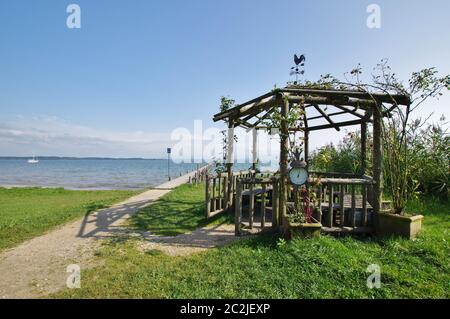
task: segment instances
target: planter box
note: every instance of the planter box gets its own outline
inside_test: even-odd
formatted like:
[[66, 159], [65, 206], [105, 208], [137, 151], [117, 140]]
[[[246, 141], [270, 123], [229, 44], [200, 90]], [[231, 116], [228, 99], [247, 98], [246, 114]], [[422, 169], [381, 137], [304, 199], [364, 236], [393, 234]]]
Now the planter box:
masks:
[[376, 231], [378, 235], [382, 237], [391, 236], [398, 236], [410, 239], [416, 238], [417, 234], [421, 229], [423, 217], [422, 215], [410, 216], [403, 216], [394, 214], [387, 212], [380, 212], [376, 217]]
[[318, 237], [320, 235], [322, 224], [317, 222], [313, 223], [290, 223], [286, 216], [283, 223], [285, 226], [285, 235], [287, 239], [292, 239], [297, 237], [306, 238]]

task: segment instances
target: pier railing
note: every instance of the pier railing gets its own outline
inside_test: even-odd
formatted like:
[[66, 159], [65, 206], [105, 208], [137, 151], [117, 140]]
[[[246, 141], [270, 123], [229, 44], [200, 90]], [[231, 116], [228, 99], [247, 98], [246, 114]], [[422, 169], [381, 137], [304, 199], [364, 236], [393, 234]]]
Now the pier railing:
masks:
[[189, 178], [189, 183], [192, 184], [197, 184], [205, 182], [209, 173], [209, 172], [211, 165], [212, 164], [208, 164], [202, 167], [197, 166], [196, 170], [195, 171], [194, 176], [190, 177]]

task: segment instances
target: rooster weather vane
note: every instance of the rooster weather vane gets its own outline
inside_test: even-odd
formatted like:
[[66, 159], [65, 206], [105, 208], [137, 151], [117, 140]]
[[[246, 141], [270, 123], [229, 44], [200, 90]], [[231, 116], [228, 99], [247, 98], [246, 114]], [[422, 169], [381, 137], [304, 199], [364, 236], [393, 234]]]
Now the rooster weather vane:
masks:
[[300, 57], [295, 54], [294, 55], [294, 60], [295, 66], [291, 67], [291, 71], [290, 74], [291, 76], [294, 75], [296, 76], [295, 84], [297, 84], [299, 75], [303, 75], [305, 72], [303, 68], [305, 64], [305, 59], [306, 61], [305, 55], [300, 55]]

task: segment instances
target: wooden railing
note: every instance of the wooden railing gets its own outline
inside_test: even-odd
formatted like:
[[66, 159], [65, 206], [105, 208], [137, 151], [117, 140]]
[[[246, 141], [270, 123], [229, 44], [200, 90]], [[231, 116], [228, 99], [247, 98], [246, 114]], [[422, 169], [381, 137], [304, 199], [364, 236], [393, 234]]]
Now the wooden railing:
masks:
[[[228, 177], [227, 173], [221, 173], [210, 176], [209, 174], [205, 176], [205, 209], [206, 217], [210, 217], [228, 208]], [[238, 172], [233, 172], [231, 179], [231, 189], [230, 200], [232, 204], [236, 193], [236, 184], [238, 179], [251, 177], [254, 172], [250, 171], [240, 171]]]
[[209, 173], [209, 171], [211, 166], [212, 165], [208, 164], [202, 167], [201, 168], [198, 164], [193, 177], [189, 177], [189, 183], [192, 184], [197, 184], [205, 182]]
[[315, 205], [316, 211], [316, 219], [325, 227], [331, 228], [336, 227], [362, 227], [371, 226], [373, 221], [373, 216], [368, 214], [372, 212], [370, 193], [372, 193], [373, 180], [369, 177], [357, 178], [313, 178], [309, 181], [312, 186], [310, 191], [315, 192], [316, 201]]
[[[235, 210], [235, 232], [236, 236], [242, 235], [243, 213], [243, 198], [248, 196], [248, 205], [246, 210], [248, 214], [246, 222], [248, 223], [249, 230], [254, 228], [254, 220], [255, 214], [258, 214], [260, 219], [260, 229], [263, 230], [266, 226], [266, 212], [269, 207], [271, 211], [271, 227], [275, 229], [279, 224], [279, 215], [278, 206], [279, 194], [278, 179], [272, 175], [274, 177], [267, 177], [272, 174], [256, 174], [248, 178], [237, 179], [236, 194], [234, 212]], [[255, 206], [255, 202], [258, 202], [258, 210]]]
[[[310, 177], [308, 181], [308, 188], [311, 198], [315, 199], [313, 203], [313, 217], [327, 228], [343, 228], [368, 227], [372, 226], [373, 219], [371, 201], [373, 181], [372, 177], [351, 174], [310, 172]], [[255, 214], [259, 215], [262, 229], [266, 227], [266, 211], [270, 208], [272, 226], [275, 230], [280, 226], [282, 218], [279, 214], [278, 204], [279, 200], [279, 177], [273, 173], [257, 173], [253, 171], [243, 171], [233, 173], [232, 177], [230, 202], [235, 216], [235, 229], [236, 235], [242, 235], [243, 212], [246, 216], [245, 221], [250, 229], [254, 227], [254, 218]], [[210, 217], [228, 208], [227, 195], [228, 176], [225, 172], [211, 177], [207, 175], [205, 192], [206, 200], [206, 216]], [[289, 183], [287, 197], [288, 202], [294, 202], [296, 188]], [[243, 205], [244, 199], [247, 205]]]

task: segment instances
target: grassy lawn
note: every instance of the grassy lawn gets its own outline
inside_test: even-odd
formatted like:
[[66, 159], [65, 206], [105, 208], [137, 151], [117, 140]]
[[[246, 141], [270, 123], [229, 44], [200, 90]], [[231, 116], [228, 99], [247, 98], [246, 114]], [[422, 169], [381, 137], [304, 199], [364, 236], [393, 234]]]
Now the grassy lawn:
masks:
[[130, 226], [143, 231], [149, 231], [154, 234], [160, 235], [173, 236], [190, 231], [207, 224], [224, 222], [228, 220], [228, 216], [222, 215], [218, 215], [215, 219], [209, 221], [205, 219], [204, 206], [204, 185], [190, 185], [186, 184], [178, 187], [174, 190], [161, 198], [156, 202], [150, 206], [144, 209], [130, 219]]
[[[99, 251], [99, 255], [105, 262], [101, 269], [93, 269], [82, 272], [82, 289], [63, 290], [55, 297], [72, 298], [265, 298], [450, 298], [449, 239], [450, 220], [449, 215], [450, 204], [429, 200], [410, 203], [409, 210], [426, 215], [423, 232], [417, 240], [411, 241], [395, 238], [380, 240], [375, 239], [335, 238], [328, 236], [307, 240], [298, 239], [287, 243], [272, 235], [266, 235], [238, 242], [228, 246], [185, 257], [170, 257], [158, 251], [141, 252], [136, 249], [137, 239], [108, 243]], [[149, 209], [135, 220], [141, 227], [158, 231], [162, 234], [175, 233], [193, 228], [194, 222], [187, 222], [185, 218], [199, 215], [203, 189], [183, 186], [159, 202], [159, 208], [152, 210], [162, 218], [147, 216], [153, 212]], [[368, 274], [365, 269], [371, 264], [378, 264], [381, 268], [381, 289], [368, 289], [366, 285]], [[170, 212], [166, 218], [163, 208]], [[201, 221], [201, 213], [196, 221]], [[179, 208], [178, 214], [172, 213]]]
[[62, 224], [93, 211], [110, 205], [125, 199], [135, 194], [135, 191], [73, 191], [61, 189], [29, 188], [14, 188], [10, 189], [0, 188], [0, 250], [14, 246], [26, 240], [42, 234], [56, 226]]

